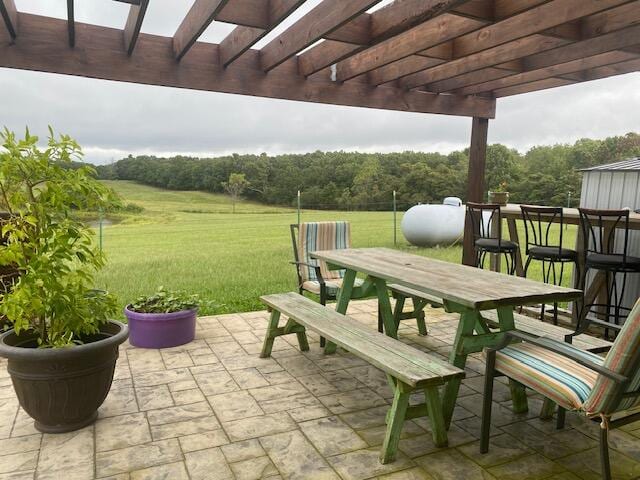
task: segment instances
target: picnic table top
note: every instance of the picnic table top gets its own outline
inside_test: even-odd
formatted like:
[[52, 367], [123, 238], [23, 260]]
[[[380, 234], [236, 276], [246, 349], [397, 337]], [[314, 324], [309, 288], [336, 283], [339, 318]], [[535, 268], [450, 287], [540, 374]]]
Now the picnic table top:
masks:
[[358, 248], [311, 252], [311, 257], [324, 261], [331, 266], [339, 268], [349, 269], [407, 287], [472, 309], [481, 310], [492, 309], [503, 306], [512, 306], [570, 301], [578, 299], [583, 293], [579, 290], [551, 285], [515, 276], [508, 275], [458, 264], [441, 261], [387, 248]]

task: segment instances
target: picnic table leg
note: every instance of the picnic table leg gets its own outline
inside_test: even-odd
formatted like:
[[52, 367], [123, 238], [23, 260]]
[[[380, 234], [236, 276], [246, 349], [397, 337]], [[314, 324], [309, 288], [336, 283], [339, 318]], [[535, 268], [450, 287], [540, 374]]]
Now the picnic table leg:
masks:
[[[464, 369], [466, 364], [467, 354], [464, 349], [464, 339], [473, 334], [477, 319], [477, 312], [470, 310], [463, 310], [461, 315], [449, 360], [451, 364], [459, 368]], [[445, 425], [448, 430], [450, 425], [461, 382], [460, 378], [456, 378], [449, 381], [444, 389], [444, 395], [442, 401]]]
[[[357, 273], [356, 271], [347, 269], [343, 278], [342, 286], [338, 293], [336, 305], [335, 309], [338, 313], [345, 314], [347, 310], [352, 293]], [[325, 355], [335, 353], [337, 347], [335, 343], [327, 341], [324, 350]]]
[[386, 281], [380, 278], [372, 278], [372, 279], [377, 291], [379, 311], [383, 321], [386, 335], [397, 339], [397, 331], [398, 325], [397, 325], [391, 308]]
[[280, 312], [276, 310], [272, 310], [267, 331], [265, 337], [262, 350], [260, 356], [261, 358], [265, 358], [270, 356], [275, 338], [277, 336], [276, 333], [280, 317]]
[[380, 456], [380, 460], [382, 464], [386, 464], [395, 460], [399, 441], [409, 401], [411, 391], [411, 387], [402, 382], [395, 380], [394, 398], [393, 403], [387, 415], [388, 420], [386, 433]]
[[[509, 383], [512, 399], [514, 413], [523, 413], [528, 411], [528, 405], [525, 387], [521, 384], [512, 379], [509, 379]], [[497, 310], [498, 317], [501, 331], [515, 330], [515, 325], [513, 311], [513, 307], [499, 307]]]
[[443, 414], [443, 410], [438, 387], [434, 386], [425, 388], [425, 395], [428, 414], [431, 426], [434, 443], [437, 447], [444, 447], [448, 446], [447, 428]]

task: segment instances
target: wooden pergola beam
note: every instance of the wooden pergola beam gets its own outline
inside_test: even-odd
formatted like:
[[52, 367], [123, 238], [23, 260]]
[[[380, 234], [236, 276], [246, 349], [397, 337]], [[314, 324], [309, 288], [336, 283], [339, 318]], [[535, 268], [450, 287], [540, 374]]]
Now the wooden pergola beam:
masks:
[[75, 23], [74, 4], [74, 0], [67, 0], [67, 16], [68, 34], [68, 38], [69, 46], [73, 48], [75, 45]]
[[637, 59], [638, 55], [626, 52], [614, 51], [588, 57], [577, 60], [503, 78], [462, 89], [463, 92], [469, 92], [480, 93], [484, 92], [505, 89], [503, 88], [544, 80], [566, 74], [580, 72], [585, 70]]
[[487, 2], [465, 2], [465, 0], [396, 0], [395, 2], [370, 14], [365, 12], [337, 31], [332, 35], [340, 37], [341, 30], [346, 30], [354, 24], [369, 24], [369, 29], [367, 41], [361, 44], [344, 43], [336, 40], [325, 41], [300, 55], [300, 73], [307, 76], [317, 72], [366, 48], [412, 28], [422, 23], [457, 7], [461, 9], [463, 5], [478, 4], [483, 5]]
[[[440, 66], [421, 71], [401, 79], [399, 85], [405, 88], [415, 88], [423, 86], [429, 91], [438, 92], [449, 91], [479, 82], [495, 79], [494, 70], [487, 69], [494, 66], [499, 62], [525, 57], [556, 48], [569, 43], [567, 39], [546, 35], [534, 34], [529, 36], [457, 59]], [[614, 31], [640, 21], [640, 1], [635, 1], [631, 3], [583, 18], [581, 22], [583, 40]], [[487, 72], [487, 78], [482, 80], [482, 74], [477, 72], [482, 69]]]
[[[589, 69], [582, 72], [580, 82], [586, 82], [623, 74], [635, 72], [640, 72], [640, 59], [633, 60]], [[493, 91], [495, 97], [504, 97], [548, 89], [574, 84], [578, 82], [565, 79], [551, 78], [500, 89]]]
[[181, 60], [191, 47], [198, 39], [219, 13], [230, 0], [196, 0], [173, 36], [173, 48], [176, 60]]
[[437, 45], [484, 26], [484, 22], [456, 15], [445, 14], [414, 27], [409, 30], [382, 42], [349, 58], [338, 63], [336, 67], [338, 81], [345, 81], [373, 70], [410, 56], [416, 53]]
[[225, 69], [216, 61], [219, 55], [219, 45], [196, 42], [180, 63], [175, 61], [171, 38], [140, 33], [136, 47], [143, 53], [133, 63], [122, 46], [122, 30], [87, 24], [78, 24], [83, 32], [83, 41], [73, 49], [66, 48], [66, 20], [19, 13], [20, 35], [14, 42], [0, 42], [0, 67], [24, 69], [118, 81], [309, 102], [415, 112], [493, 118], [495, 114], [495, 100], [490, 98], [437, 95], [414, 91], [410, 92], [387, 86], [374, 89], [367, 85], [357, 82], [338, 84], [326, 78], [306, 78], [298, 74], [296, 58], [290, 59], [266, 76], [260, 65], [259, 51], [251, 50]]
[[131, 5], [124, 30], [124, 39], [125, 49], [128, 55], [132, 54], [134, 50], [148, 5], [149, 0], [140, 0], [140, 5]]
[[[638, 56], [637, 54], [618, 50], [633, 46], [639, 42], [640, 36], [640, 24], [600, 36], [571, 44], [531, 56], [524, 60], [525, 70], [519, 74], [486, 82], [480, 82], [457, 89], [457, 93], [467, 95], [491, 91], [524, 83], [528, 83], [564, 73], [570, 73], [611, 63], [616, 63], [626, 60], [630, 60]], [[595, 62], [606, 62], [591, 65]]]
[[297, 8], [306, 0], [268, 0], [268, 11], [269, 25], [266, 29], [261, 28], [242, 26], [237, 26], [220, 44], [221, 53], [220, 58], [222, 63], [225, 67], [229, 65], [282, 22]]
[[267, 45], [261, 51], [261, 62], [263, 70], [268, 72], [299, 52], [322, 38], [328, 33], [338, 28], [348, 22], [379, 2], [381, 0], [351, 0], [347, 2], [340, 0], [323, 0], [322, 2]]
[[2, 17], [8, 33], [11, 38], [14, 39], [17, 37], [18, 31], [18, 13], [15, 4], [14, 0], [0, 0], [0, 13]]

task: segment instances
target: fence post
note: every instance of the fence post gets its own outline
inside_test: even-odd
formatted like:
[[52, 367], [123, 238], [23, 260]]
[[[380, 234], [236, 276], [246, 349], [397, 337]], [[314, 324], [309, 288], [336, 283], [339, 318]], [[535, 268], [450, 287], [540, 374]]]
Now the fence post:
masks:
[[299, 189], [297, 192], [297, 222], [299, 226], [301, 222], [301, 193]]
[[394, 230], [393, 234], [394, 242], [394, 246], [397, 246], [397, 209], [396, 196], [396, 192], [394, 189], [393, 194], [393, 220]]
[[99, 248], [102, 253], [103, 247], [103, 212], [101, 208], [99, 211]]

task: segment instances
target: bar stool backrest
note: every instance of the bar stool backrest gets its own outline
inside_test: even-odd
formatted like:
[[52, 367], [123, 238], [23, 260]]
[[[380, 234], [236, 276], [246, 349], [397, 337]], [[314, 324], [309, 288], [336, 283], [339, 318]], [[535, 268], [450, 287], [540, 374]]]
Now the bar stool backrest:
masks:
[[[558, 254], [561, 254], [563, 243], [563, 224], [564, 220], [562, 207], [548, 207], [521, 205], [522, 217], [525, 229], [526, 254], [528, 254], [530, 247], [550, 247], [558, 249]], [[559, 232], [557, 243], [555, 240], [555, 228], [551, 227], [555, 222], [558, 226]]]
[[[584, 240], [584, 251], [588, 254], [620, 255], [624, 264], [628, 255], [629, 239], [629, 219], [630, 213], [628, 209], [617, 210], [605, 209], [595, 209], [579, 208], [580, 218], [580, 223]], [[615, 241], [616, 238], [621, 238], [616, 233], [617, 230], [622, 230], [624, 235], [621, 240]], [[616, 248], [616, 243], [621, 247]]]
[[[466, 204], [468, 217], [472, 227], [474, 242], [479, 239], [495, 239], [500, 243], [502, 235], [502, 218], [499, 204], [488, 204], [468, 202]], [[497, 222], [497, 234], [493, 234], [493, 228], [494, 222]]]

